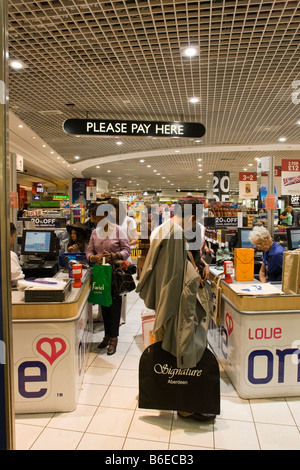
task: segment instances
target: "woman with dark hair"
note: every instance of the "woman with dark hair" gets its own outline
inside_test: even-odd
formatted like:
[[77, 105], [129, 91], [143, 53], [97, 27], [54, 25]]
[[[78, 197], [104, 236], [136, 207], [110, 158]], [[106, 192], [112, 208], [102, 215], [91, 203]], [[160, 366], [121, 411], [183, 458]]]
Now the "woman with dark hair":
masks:
[[87, 236], [85, 226], [78, 222], [74, 223], [76, 224], [69, 225], [67, 226], [67, 230], [69, 234], [69, 240], [67, 246], [67, 251], [70, 252], [85, 252]]

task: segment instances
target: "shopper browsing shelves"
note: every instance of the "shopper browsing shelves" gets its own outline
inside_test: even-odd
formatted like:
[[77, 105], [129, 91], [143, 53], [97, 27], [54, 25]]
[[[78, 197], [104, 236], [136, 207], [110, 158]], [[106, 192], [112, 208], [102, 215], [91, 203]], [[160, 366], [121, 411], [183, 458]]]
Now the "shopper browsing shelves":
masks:
[[281, 281], [282, 275], [283, 253], [285, 250], [282, 246], [272, 240], [271, 236], [269, 232], [266, 228], [262, 227], [254, 227], [252, 231], [249, 236], [249, 241], [260, 251], [264, 251], [264, 256], [262, 265], [259, 273], [259, 277], [260, 281], [264, 283], [269, 282]]
[[292, 206], [287, 206], [280, 216], [280, 223], [281, 225], [290, 226], [292, 225], [293, 218], [292, 211], [293, 210]]

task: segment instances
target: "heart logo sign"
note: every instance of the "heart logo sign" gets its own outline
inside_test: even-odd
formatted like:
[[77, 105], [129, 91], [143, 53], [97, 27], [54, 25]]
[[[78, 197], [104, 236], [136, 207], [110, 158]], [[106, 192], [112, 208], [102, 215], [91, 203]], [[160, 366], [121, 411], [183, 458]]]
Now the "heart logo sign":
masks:
[[228, 335], [230, 336], [233, 330], [233, 320], [231, 316], [227, 313], [226, 314], [225, 318], [227, 330], [228, 331]]
[[[36, 345], [36, 348], [39, 354], [40, 354], [50, 363], [51, 367], [55, 361], [66, 351], [66, 343], [63, 339], [58, 337], [54, 338], [50, 338], [44, 337], [39, 340]], [[49, 344], [50, 346], [50, 352], [49, 349]]]

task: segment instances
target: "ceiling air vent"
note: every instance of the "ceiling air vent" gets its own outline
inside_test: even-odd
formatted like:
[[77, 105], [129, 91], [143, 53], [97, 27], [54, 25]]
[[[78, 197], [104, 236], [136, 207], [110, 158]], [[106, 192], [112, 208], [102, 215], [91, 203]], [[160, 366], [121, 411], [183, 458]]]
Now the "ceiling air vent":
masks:
[[40, 114], [44, 116], [62, 115], [63, 113], [62, 111], [58, 110], [47, 110], [43, 111], [38, 111], [39, 113]]

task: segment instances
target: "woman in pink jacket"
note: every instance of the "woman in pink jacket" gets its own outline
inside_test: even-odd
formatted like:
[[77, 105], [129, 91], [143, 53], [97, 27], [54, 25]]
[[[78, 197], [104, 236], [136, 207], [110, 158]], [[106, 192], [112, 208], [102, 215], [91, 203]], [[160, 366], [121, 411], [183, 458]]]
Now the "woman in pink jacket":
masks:
[[[130, 247], [126, 232], [112, 221], [116, 219], [110, 216], [115, 209], [109, 205], [101, 202], [99, 205], [91, 208], [89, 213], [91, 222], [95, 224], [96, 228], [92, 232], [86, 254], [87, 259], [92, 263], [102, 264], [103, 259], [105, 256], [105, 261], [118, 260], [116, 259], [127, 260], [131, 253]], [[112, 295], [112, 305], [109, 307], [102, 307], [102, 312], [104, 323], [105, 335], [102, 342], [97, 347], [104, 348], [108, 346], [107, 355], [113, 355], [116, 351], [118, 341], [122, 299], [119, 295]]]

